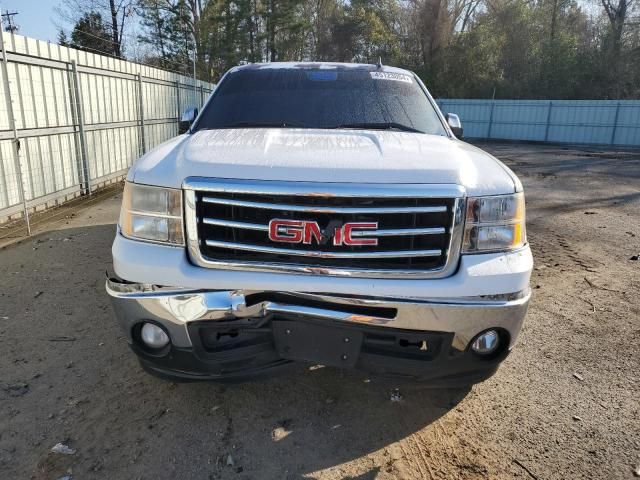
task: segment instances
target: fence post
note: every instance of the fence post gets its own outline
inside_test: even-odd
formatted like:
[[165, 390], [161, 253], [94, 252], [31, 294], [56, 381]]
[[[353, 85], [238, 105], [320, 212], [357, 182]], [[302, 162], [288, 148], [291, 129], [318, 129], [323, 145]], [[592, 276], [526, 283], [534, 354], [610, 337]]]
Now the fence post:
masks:
[[177, 125], [179, 129], [179, 125], [181, 118], [181, 112], [180, 91], [180, 84], [178, 79], [175, 83], [176, 89], [176, 94], [177, 114]]
[[[8, 60], [4, 42], [4, 38], [3, 33], [0, 28], [0, 47], [2, 51], [2, 74], [5, 90], [5, 97], [9, 122], [13, 135], [12, 143], [13, 147], [15, 167], [19, 177], [16, 182], [18, 185], [18, 194], [22, 201], [24, 218], [26, 223], [27, 231], [28, 235], [31, 236], [31, 228], [29, 215], [25, 193], [24, 180], [20, 158], [20, 140], [16, 125], [8, 73]], [[8, 188], [8, 179], [5, 178]]]
[[83, 102], [82, 100], [76, 61], [72, 59], [71, 63], [72, 67], [72, 77], [74, 97], [74, 104], [75, 114], [78, 125], [78, 132], [80, 144], [81, 174], [84, 181], [85, 194], [92, 195], [91, 182], [91, 174], [87, 151], [86, 136], [84, 127], [83, 108]]
[[547, 115], [546, 125], [544, 141], [546, 142], [548, 141], [548, 137], [550, 126], [551, 115], [553, 104], [552, 100], [551, 102], [550, 100]]
[[199, 87], [200, 91], [200, 103], [199, 108], [201, 109], [204, 103], [204, 95], [203, 86], [201, 83]]
[[617, 130], [618, 124], [619, 113], [621, 105], [620, 101], [619, 103], [618, 101], [616, 108], [613, 127], [611, 139], [610, 144], [613, 145], [615, 144], [615, 138]]
[[137, 74], [138, 88], [138, 110], [139, 114], [140, 136], [142, 154], [146, 153], [146, 145], [144, 125], [144, 107], [143, 100], [142, 81], [141, 74], [139, 73]]
[[492, 100], [490, 112], [488, 129], [488, 133], [487, 138], [491, 139], [491, 135], [493, 119], [495, 104], [495, 100]]
[[77, 169], [78, 182], [80, 189], [80, 193], [83, 194], [85, 190], [85, 174], [83, 164], [83, 150], [81, 146], [80, 135], [76, 130], [78, 124], [76, 102], [76, 96], [75, 92], [72, 67], [72, 63], [67, 63], [66, 67], [67, 80], [68, 84], [67, 86], [69, 98], [69, 106], [71, 115], [71, 119], [74, 131], [73, 136], [75, 148]]

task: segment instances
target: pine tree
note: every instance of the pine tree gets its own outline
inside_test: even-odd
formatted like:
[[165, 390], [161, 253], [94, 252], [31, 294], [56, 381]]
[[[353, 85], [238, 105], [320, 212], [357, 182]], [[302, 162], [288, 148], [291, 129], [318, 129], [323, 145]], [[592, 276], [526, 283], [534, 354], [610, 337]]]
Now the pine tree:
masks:
[[106, 28], [101, 15], [98, 12], [92, 11], [82, 16], [75, 25], [71, 33], [71, 40], [70, 45], [75, 48], [88, 50], [94, 53], [98, 53], [110, 55], [116, 54], [109, 30]]

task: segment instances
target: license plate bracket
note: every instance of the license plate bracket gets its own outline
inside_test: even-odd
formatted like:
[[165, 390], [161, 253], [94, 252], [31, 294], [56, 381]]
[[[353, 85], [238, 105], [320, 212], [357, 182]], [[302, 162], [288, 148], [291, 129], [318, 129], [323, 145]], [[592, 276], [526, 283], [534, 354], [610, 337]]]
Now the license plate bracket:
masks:
[[363, 333], [354, 329], [323, 325], [318, 323], [282, 320], [272, 320], [272, 327], [275, 346], [278, 353], [282, 358], [291, 360], [312, 362], [329, 366], [352, 367], [356, 364], [363, 340]]

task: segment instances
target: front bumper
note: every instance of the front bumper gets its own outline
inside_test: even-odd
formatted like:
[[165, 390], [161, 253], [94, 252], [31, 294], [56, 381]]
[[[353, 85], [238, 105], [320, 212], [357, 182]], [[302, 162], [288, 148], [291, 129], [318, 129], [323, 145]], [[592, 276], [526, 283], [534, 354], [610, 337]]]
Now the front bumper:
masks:
[[[204, 290], [165, 287], [107, 279], [106, 287], [121, 325], [145, 369], [160, 375], [186, 379], [230, 379], [260, 374], [272, 368], [286, 365], [295, 360], [362, 369], [376, 374], [409, 377], [440, 385], [476, 383], [491, 375], [513, 346], [522, 325], [530, 296], [529, 289], [505, 295], [426, 299], [366, 297], [331, 294], [291, 293], [260, 291]], [[143, 320], [160, 324], [171, 337], [171, 346], [159, 353], [147, 350], [137, 338], [136, 332]], [[469, 350], [468, 345], [476, 335], [490, 328], [499, 329], [503, 348], [490, 358], [481, 358]]]

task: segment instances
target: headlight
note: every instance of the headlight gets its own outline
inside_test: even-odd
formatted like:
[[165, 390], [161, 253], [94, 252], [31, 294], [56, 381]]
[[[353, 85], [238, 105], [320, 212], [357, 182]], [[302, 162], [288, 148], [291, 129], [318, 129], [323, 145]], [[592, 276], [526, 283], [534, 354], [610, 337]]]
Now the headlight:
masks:
[[526, 244], [525, 211], [524, 193], [508, 195], [477, 197], [471, 197], [467, 199], [467, 205], [463, 253], [469, 253], [510, 250], [519, 248]]
[[168, 188], [147, 186], [126, 182], [123, 195], [123, 200], [119, 223], [121, 232], [124, 236], [132, 239], [166, 243], [177, 245], [184, 245], [181, 190]]

